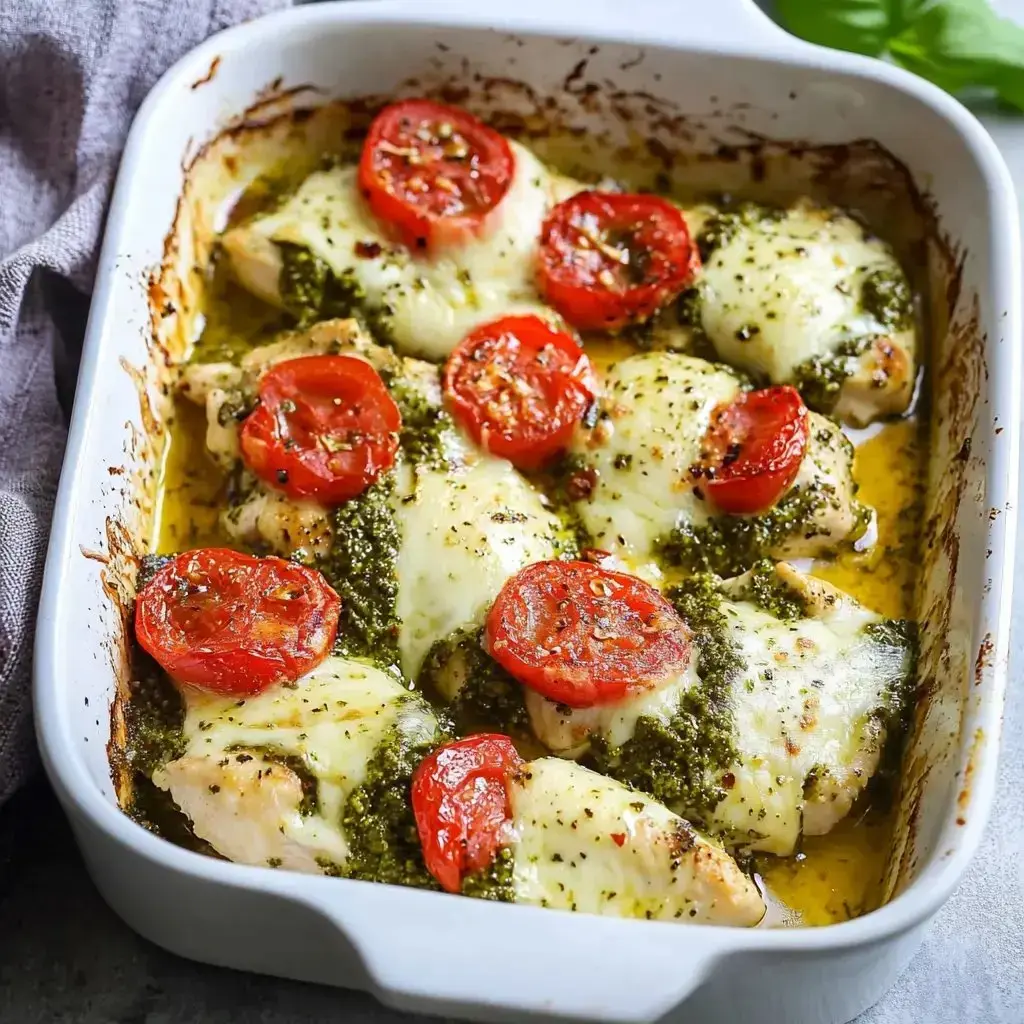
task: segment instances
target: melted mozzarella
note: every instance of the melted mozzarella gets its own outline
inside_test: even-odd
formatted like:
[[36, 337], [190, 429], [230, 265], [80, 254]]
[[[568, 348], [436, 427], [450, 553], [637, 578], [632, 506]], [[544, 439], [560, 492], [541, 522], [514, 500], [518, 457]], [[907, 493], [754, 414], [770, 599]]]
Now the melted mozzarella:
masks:
[[[167, 791], [192, 822], [194, 832], [230, 860], [313, 872], [343, 866], [349, 850], [340, 822], [347, 797], [365, 780], [368, 765], [381, 743], [392, 740], [406, 747], [426, 746], [437, 739], [437, 721], [428, 705], [388, 674], [362, 663], [331, 657], [293, 686], [278, 686], [246, 699], [221, 697], [193, 689], [186, 689], [185, 754], [154, 772], [153, 783]], [[316, 784], [316, 810], [302, 807], [304, 795], [301, 777], [287, 765], [293, 759]]]
[[[781, 621], [744, 598], [746, 576], [723, 585], [737, 597], [722, 601], [727, 637], [736, 645], [743, 667], [729, 683], [733, 744], [738, 755], [734, 764], [719, 767], [708, 781], [714, 786], [723, 785], [724, 797], [713, 810], [700, 809], [702, 819], [714, 832], [726, 834], [737, 846], [787, 856], [795, 850], [801, 833], [824, 834], [846, 815], [877, 767], [886, 733], [879, 712], [887, 706], [892, 690], [905, 679], [911, 667], [907, 649], [882, 642], [865, 632], [865, 627], [882, 619], [821, 581], [813, 580], [782, 563], [777, 570], [780, 578], [806, 601], [807, 615], [795, 621]], [[570, 712], [536, 696], [527, 699], [536, 736], [550, 749], [566, 756], [580, 756], [586, 749], [588, 737], [598, 735], [615, 747], [631, 738], [638, 717], [648, 714], [668, 723], [688, 687], [701, 684], [688, 675], [672, 681], [656, 693], [606, 708]]]
[[755, 886], [723, 850], [709, 842], [685, 821], [662, 806], [609, 779], [565, 760], [543, 757], [528, 764], [521, 778], [509, 787], [515, 837], [513, 879], [516, 901], [589, 913], [660, 920], [752, 926], [762, 918], [765, 906]]
[[686, 473], [697, 460], [713, 409], [720, 403], [728, 402], [741, 390], [738, 378], [730, 371], [689, 356], [658, 352], [630, 357], [616, 364], [606, 377], [601, 416], [593, 430], [578, 430], [573, 450], [597, 471], [597, 486], [590, 498], [577, 504], [579, 515], [595, 546], [640, 563], [651, 554], [656, 539], [669, 533], [680, 519], [700, 524], [708, 518], [707, 504], [698, 498]]
[[[516, 170], [508, 193], [489, 218], [485, 234], [437, 255], [416, 255], [394, 242], [360, 197], [354, 167], [339, 167], [313, 174], [277, 209], [225, 234], [223, 241], [236, 275], [244, 286], [270, 303], [282, 303], [277, 284], [282, 260], [276, 243], [290, 243], [310, 250], [340, 276], [352, 276], [364, 291], [369, 307], [383, 311], [394, 341], [402, 351], [442, 360], [471, 328], [509, 313], [546, 312], [534, 291], [535, 250], [544, 216], [553, 203], [579, 187], [565, 179], [555, 179], [527, 149], [512, 142]], [[357, 245], [362, 253], [380, 251], [373, 255], [356, 255]]]
[[[657, 567], [650, 563], [657, 541], [681, 524], [701, 526], [716, 514], [702, 495], [699, 479], [691, 476], [690, 468], [699, 461], [703, 440], [716, 405], [731, 401], [740, 392], [740, 381], [730, 370], [693, 357], [670, 352], [650, 352], [617, 362], [607, 375], [600, 419], [594, 427], [577, 431], [573, 451], [597, 471], [597, 485], [589, 497], [576, 505], [580, 516], [596, 547], [612, 552], [643, 575], [657, 577]], [[808, 450], [788, 495], [814, 486], [828, 497], [809, 522], [796, 522], [793, 534], [770, 553], [779, 556], [800, 557], [828, 550], [847, 537], [860, 524], [852, 474], [852, 450], [838, 429], [823, 416], [811, 413]]]
[[[874, 271], [903, 274], [890, 248], [880, 239], [869, 237], [860, 223], [840, 212], [801, 201], [781, 214], [738, 224], [705, 262], [699, 286], [703, 329], [720, 356], [730, 364], [767, 377], [771, 382], [791, 382], [798, 366], [811, 358], [831, 356], [842, 342], [866, 338], [884, 338], [888, 348], [898, 350], [885, 358], [887, 373], [882, 378], [871, 372], [881, 356], [874, 352], [844, 389], [850, 392], [839, 408], [854, 422], [863, 423], [881, 414], [903, 411], [911, 399], [915, 338], [913, 329], [894, 333], [863, 308], [861, 297], [864, 280]], [[867, 388], [874, 394], [861, 394]]]
[[564, 757], [577, 757], [586, 752], [591, 735], [601, 735], [612, 747], [621, 746], [632, 737], [639, 717], [650, 717], [668, 725], [678, 707], [680, 696], [686, 690], [700, 683], [695, 658], [691, 658], [684, 672], [659, 686], [618, 703], [582, 709], [573, 709], [547, 699], [530, 689], [524, 691], [525, 702], [533, 731], [549, 750]]
[[527, 564], [556, 557], [562, 527], [557, 518], [545, 508], [537, 492], [505, 460], [472, 455], [464, 463], [445, 470], [423, 470], [396, 492], [394, 505], [401, 541], [397, 572], [399, 582], [398, 615], [402, 621], [399, 642], [403, 673], [414, 679], [431, 645], [463, 627], [479, 626], [506, 579]]

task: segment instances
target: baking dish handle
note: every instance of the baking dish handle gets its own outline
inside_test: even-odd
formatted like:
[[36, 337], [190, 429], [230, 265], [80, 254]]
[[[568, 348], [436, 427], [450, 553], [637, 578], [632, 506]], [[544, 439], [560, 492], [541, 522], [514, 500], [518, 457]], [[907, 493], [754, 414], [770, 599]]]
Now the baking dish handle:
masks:
[[[665, 41], [690, 44], [727, 43], [733, 46], [738, 43], [749, 43], [798, 46], [805, 45], [777, 25], [761, 8], [755, 0], [689, 0], [668, 4], [661, 0], [631, 0], [630, 4], [617, 0], [581, 0], [572, 4], [579, 12], [579, 24], [589, 27], [607, 27], [621, 39], [632, 31], [631, 25], [641, 32], [652, 24], [658, 25], [660, 38]], [[547, 4], [561, 12], [562, 4]]]
[[[589, 916], [581, 929], [579, 915], [526, 906], [508, 907], [498, 928], [491, 903], [370, 883], [351, 883], [316, 908], [340, 930], [348, 948], [357, 950], [377, 997], [395, 1009], [489, 1019], [508, 1016], [508, 1007], [515, 1007], [516, 1014], [619, 1024], [655, 1021], [690, 998], [737, 947], [740, 931]], [[564, 951], [563, 956], [551, 957], [552, 948]], [[623, 924], [635, 926], [624, 934]]]
[[[542, 28], [556, 33], [570, 35], [584, 26], [589, 33], [603, 32], [621, 42], [651, 42], [652, 26], [656, 26], [658, 41], [696, 46], [725, 43], [732, 50], [745, 45], [756, 45], [758, 52], [766, 54], [803, 47], [808, 45], [782, 29], [763, 11], [755, 0], [683, 0], [667, 3], [663, 0], [632, 0], [628, 4], [618, 0], [519, 0], [495, 17], [494, 30], [518, 31]], [[376, 0], [374, 6], [391, 6], [392, 15], [399, 18], [410, 14], [423, 18], [425, 9], [435, 12], [441, 8], [422, 4], [420, 0]], [[460, 8], [477, 19], [481, 0], [450, 0], [443, 7], [446, 17], [457, 21]]]

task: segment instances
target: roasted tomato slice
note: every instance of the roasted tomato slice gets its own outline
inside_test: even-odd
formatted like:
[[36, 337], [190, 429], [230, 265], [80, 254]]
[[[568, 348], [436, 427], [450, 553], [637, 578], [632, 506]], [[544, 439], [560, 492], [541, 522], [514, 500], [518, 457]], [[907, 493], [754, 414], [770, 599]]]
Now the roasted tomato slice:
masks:
[[468, 874], [486, 868], [493, 860], [499, 848], [509, 840], [505, 834], [511, 815], [507, 784], [522, 762], [511, 740], [501, 734], [477, 734], [442, 746], [422, 761], [412, 777], [411, 800], [425, 862], [429, 871], [447, 892], [459, 892], [463, 878]]
[[569, 322], [580, 330], [614, 330], [648, 318], [686, 287], [699, 267], [699, 256], [680, 210], [658, 196], [587, 191], [578, 194], [554, 207], [542, 228], [538, 272], [539, 287], [547, 300]]
[[506, 138], [463, 110], [422, 99], [399, 102], [386, 108], [373, 120], [364, 144], [359, 167], [359, 186], [373, 213], [410, 248], [421, 251], [456, 244], [485, 230], [487, 218], [507, 193], [515, 171], [513, 152]]
[[596, 386], [592, 364], [574, 339], [537, 316], [509, 316], [476, 329], [465, 338], [448, 358], [444, 373], [444, 392], [456, 415], [475, 440], [497, 456], [504, 457], [522, 469], [537, 469], [567, 447], [574, 429], [595, 398]]
[[747, 514], [761, 512], [773, 506], [795, 479], [806, 451], [809, 431], [807, 410], [796, 388], [786, 385], [741, 394], [729, 404], [719, 406], [713, 411], [709, 428], [704, 440], [701, 461], [695, 469], [695, 474], [706, 478], [705, 490], [710, 501], [721, 511], [732, 514]]
[[486, 622], [486, 642], [491, 655], [520, 682], [549, 699], [578, 709], [607, 704], [660, 685], [685, 669], [690, 655], [691, 635], [671, 605], [657, 590], [638, 578], [587, 562], [550, 561], [531, 564], [507, 581], [497, 597]]
[[259, 404], [246, 420], [241, 430], [241, 447], [244, 461], [256, 475], [295, 499], [312, 498], [327, 504], [339, 504], [360, 494], [394, 463], [401, 423], [401, 413], [375, 369], [359, 357], [343, 355], [317, 355], [286, 361], [273, 366], [259, 381]]
[[277, 558], [258, 558], [227, 549], [207, 548], [182, 553], [161, 568], [137, 596], [134, 625], [138, 642], [176, 681], [223, 694], [253, 695], [275, 684], [293, 682], [321, 662], [331, 650], [339, 617], [340, 599], [318, 571]]

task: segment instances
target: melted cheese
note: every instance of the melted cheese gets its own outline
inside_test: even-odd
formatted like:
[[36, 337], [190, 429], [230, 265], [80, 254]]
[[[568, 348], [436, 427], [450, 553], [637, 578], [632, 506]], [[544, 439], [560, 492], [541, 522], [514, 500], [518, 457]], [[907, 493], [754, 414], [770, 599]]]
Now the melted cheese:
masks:
[[[231, 860], [311, 871], [343, 865], [349, 849], [340, 824], [346, 798], [365, 780], [367, 767], [381, 743], [390, 740], [411, 747], [428, 744], [437, 737], [437, 722], [429, 706], [386, 673], [362, 663], [331, 657], [293, 686], [279, 686], [243, 700], [186, 688], [185, 754], [154, 772], [153, 783], [167, 791], [192, 822], [195, 833]], [[302, 781], [278, 758], [295, 759], [316, 783], [316, 813], [302, 813]]]
[[543, 758], [530, 762], [522, 778], [511, 786], [514, 844], [513, 885], [517, 902], [605, 915], [751, 926], [762, 918], [765, 906], [756, 888], [726, 853], [693, 830], [688, 823], [662, 806], [609, 779], [569, 762], [554, 758]]
[[885, 705], [888, 689], [904, 677], [908, 669], [905, 652], [879, 644], [864, 633], [864, 627], [880, 618], [851, 602], [829, 619], [805, 618], [793, 623], [782, 622], [748, 602], [726, 602], [722, 607], [729, 620], [729, 634], [740, 647], [745, 669], [732, 685], [734, 726], [733, 741], [739, 757], [729, 770], [735, 781], [715, 808], [709, 823], [742, 846], [786, 856], [795, 851], [802, 829], [820, 835], [841, 819], [877, 768], [885, 731], [875, 714]]
[[[594, 428], [578, 430], [572, 451], [597, 471], [597, 485], [590, 496], [575, 506], [596, 547], [613, 553], [640, 574], [657, 579], [660, 570], [651, 561], [658, 538], [665, 538], [677, 524], [700, 526], [716, 515], [689, 471], [699, 461], [703, 440], [716, 405], [730, 401], [740, 392], [740, 380], [727, 369], [690, 356], [667, 352], [652, 352], [627, 358], [615, 364], [607, 374], [601, 416]], [[836, 546], [859, 525], [851, 470], [853, 454], [839, 430], [824, 417], [812, 412], [808, 450], [789, 493], [815, 486], [831, 495], [810, 522], [795, 523], [793, 534], [770, 553], [779, 557], [812, 555]]]
[[471, 454], [466, 463], [448, 470], [425, 470], [396, 492], [394, 507], [401, 540], [397, 569], [399, 583], [398, 614], [401, 620], [400, 648], [403, 673], [414, 679], [431, 645], [459, 628], [481, 624], [498, 591], [510, 576], [527, 564], [556, 557], [562, 525], [543, 504], [537, 492], [504, 460]]
[[[551, 205], [579, 187], [563, 179], [554, 178], [528, 150], [512, 142], [516, 170], [508, 193], [489, 219], [486, 234], [434, 256], [416, 255], [394, 242], [360, 197], [354, 167], [339, 167], [313, 174], [278, 209], [224, 235], [224, 243], [237, 277], [245, 287], [267, 301], [281, 304], [278, 281], [282, 261], [276, 243], [290, 243], [310, 250], [340, 276], [351, 275], [364, 291], [368, 305], [382, 311], [399, 350], [441, 361], [472, 327], [511, 313], [532, 312], [547, 313], [534, 292], [535, 252], [542, 222]], [[379, 250], [376, 255], [356, 256], [357, 243], [363, 253]]]
[[[844, 340], [891, 335], [891, 331], [863, 308], [860, 295], [865, 278], [875, 270], [902, 273], [888, 245], [868, 235], [860, 223], [836, 210], [799, 202], [777, 217], [766, 216], [753, 223], [741, 223], [705, 261], [700, 283], [702, 327], [720, 356], [730, 364], [766, 376], [771, 382], [790, 382], [798, 365], [816, 356], [828, 356]], [[902, 331], [895, 340], [910, 353], [914, 350], [914, 334]]]
[[587, 750], [590, 735], [600, 735], [613, 747], [620, 746], [632, 738], [639, 717], [650, 717], [667, 724], [677, 709], [681, 694], [689, 688], [700, 684], [695, 657], [691, 658], [684, 672], [677, 678], [618, 703], [583, 709], [573, 709], [547, 699], [530, 689], [524, 690], [525, 702], [533, 731], [550, 751], [566, 757], [579, 757]]

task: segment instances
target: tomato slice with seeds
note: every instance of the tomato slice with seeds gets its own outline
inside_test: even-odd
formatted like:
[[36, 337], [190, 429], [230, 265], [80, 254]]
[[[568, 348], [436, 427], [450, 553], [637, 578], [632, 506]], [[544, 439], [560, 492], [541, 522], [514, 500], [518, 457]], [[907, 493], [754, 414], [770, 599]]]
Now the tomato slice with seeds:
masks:
[[275, 684], [293, 682], [319, 664], [330, 653], [339, 620], [340, 599], [318, 571], [276, 557], [259, 558], [227, 549], [207, 548], [181, 553], [161, 568], [136, 597], [135, 629], [138, 642], [174, 680], [220, 694], [253, 695]]
[[808, 412], [797, 389], [784, 385], [757, 391], [741, 393], [732, 403], [718, 406], [712, 413], [711, 422], [703, 444], [701, 463], [695, 469], [695, 474], [707, 478], [705, 488], [710, 501], [721, 511], [732, 514], [750, 514], [764, 511], [772, 507], [794, 481], [806, 451], [809, 433]]
[[567, 447], [575, 427], [596, 397], [596, 382], [591, 362], [574, 339], [537, 316], [508, 316], [472, 331], [451, 354], [444, 370], [444, 392], [457, 418], [478, 443], [497, 456], [506, 458], [521, 469], [537, 469]]
[[401, 423], [401, 413], [376, 370], [362, 358], [345, 355], [317, 355], [280, 362], [265, 373], [259, 383], [259, 404], [244, 422], [240, 440], [244, 462], [260, 478], [295, 499], [313, 498], [326, 504], [340, 504], [360, 494], [394, 463]]
[[423, 99], [395, 103], [380, 112], [371, 125], [363, 147], [358, 173], [359, 186], [374, 215], [390, 227], [398, 238], [413, 250], [433, 249], [462, 242], [486, 229], [487, 218], [509, 190], [516, 167], [509, 141], [464, 110]]
[[669, 602], [659, 592], [639, 578], [585, 562], [550, 561], [531, 564], [512, 577], [502, 588], [487, 618], [485, 634], [488, 651], [516, 680], [551, 700], [576, 709], [608, 704], [661, 685], [684, 670], [690, 657], [691, 634]]
[[411, 787], [411, 801], [425, 862], [429, 871], [447, 892], [459, 892], [464, 877], [491, 864], [500, 847], [508, 842], [507, 825], [511, 817], [508, 784], [523, 762], [509, 737], [498, 734], [477, 734], [446, 744], [426, 757], [414, 772]]
[[687, 286], [699, 268], [699, 255], [680, 210], [658, 196], [584, 191], [555, 206], [542, 227], [537, 284], [547, 300], [569, 323], [581, 330], [615, 330], [647, 319]]

